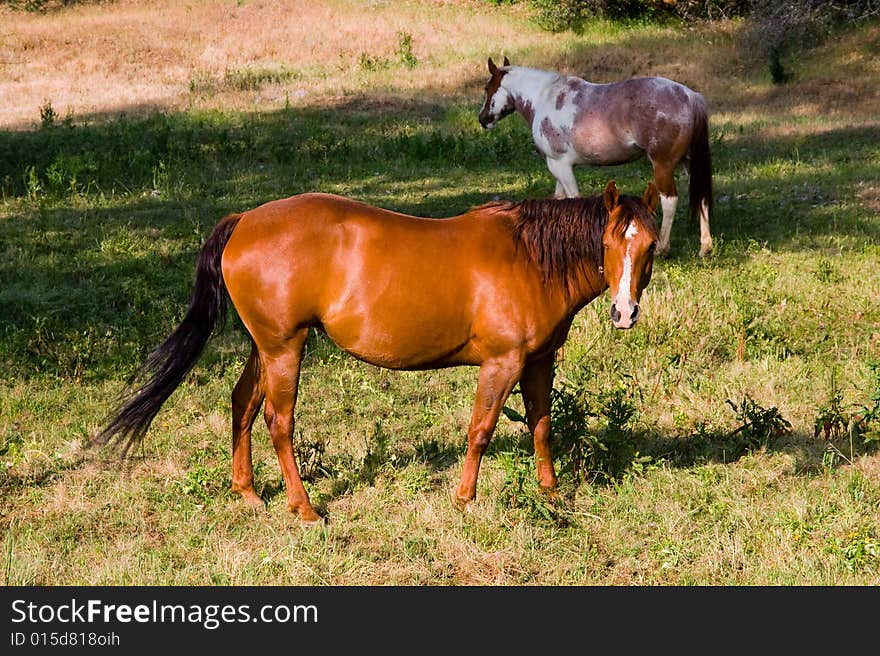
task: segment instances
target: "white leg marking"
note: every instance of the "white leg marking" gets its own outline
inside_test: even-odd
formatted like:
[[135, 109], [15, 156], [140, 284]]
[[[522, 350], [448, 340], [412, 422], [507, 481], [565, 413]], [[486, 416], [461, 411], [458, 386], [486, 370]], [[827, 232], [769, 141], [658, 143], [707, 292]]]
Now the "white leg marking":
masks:
[[565, 192], [565, 197], [573, 198], [579, 196], [579, 192], [578, 187], [572, 166], [569, 162], [559, 159], [546, 158], [546, 162], [549, 170], [557, 178], [557, 193], [559, 189], [560, 184]]
[[666, 196], [661, 193], [660, 198], [663, 215], [659, 243], [657, 249], [659, 254], [666, 254], [669, 250], [671, 230], [674, 219], [677, 203], [677, 196]]
[[562, 183], [557, 180], [555, 189], [554, 198], [559, 199], [565, 198], [565, 191]]
[[700, 243], [700, 256], [704, 256], [710, 252], [713, 246], [712, 238], [710, 232], [708, 206], [705, 200], [701, 204], [700, 221], [700, 228], [701, 232]]

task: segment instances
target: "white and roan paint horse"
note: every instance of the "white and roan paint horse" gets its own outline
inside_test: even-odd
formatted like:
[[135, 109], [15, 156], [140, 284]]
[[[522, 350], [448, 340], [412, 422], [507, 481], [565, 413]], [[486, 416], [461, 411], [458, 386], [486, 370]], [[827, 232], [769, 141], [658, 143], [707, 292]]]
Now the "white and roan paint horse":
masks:
[[689, 177], [690, 214], [694, 221], [700, 215], [700, 255], [705, 256], [712, 248], [710, 217], [713, 203], [711, 162], [706, 102], [703, 96], [684, 85], [662, 77], [644, 77], [606, 84], [591, 83], [580, 78], [527, 67], [512, 66], [506, 56], [500, 68], [489, 57], [488, 65], [491, 76], [485, 87], [486, 97], [479, 115], [480, 124], [487, 130], [513, 111], [519, 112], [529, 124], [536, 149], [545, 157], [547, 166], [556, 179], [555, 198], [576, 197], [579, 193], [573, 166], [579, 164], [606, 166], [626, 163], [647, 155], [653, 167], [655, 182], [659, 190], [663, 216], [657, 253], [664, 254], [669, 250], [670, 235], [677, 204], [675, 168], [683, 160]]

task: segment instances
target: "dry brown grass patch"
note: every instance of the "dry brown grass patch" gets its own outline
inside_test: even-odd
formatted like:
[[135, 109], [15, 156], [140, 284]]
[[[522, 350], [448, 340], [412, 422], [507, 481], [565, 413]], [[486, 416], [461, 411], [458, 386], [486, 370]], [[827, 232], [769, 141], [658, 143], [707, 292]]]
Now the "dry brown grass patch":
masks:
[[[377, 2], [365, 4], [336, 1], [248, 2], [241, 6], [200, 0], [183, 4], [167, 0], [144, 2], [128, 0], [106, 5], [82, 6], [44, 15], [2, 9], [8, 53], [0, 64], [0, 96], [19, 99], [0, 107], [0, 126], [21, 130], [35, 123], [40, 105], [50, 102], [58, 114], [88, 115], [122, 111], [135, 112], [156, 109], [177, 110], [191, 106], [249, 108], [265, 102], [319, 104], [328, 96], [347, 95], [366, 88], [366, 82], [413, 93], [428, 88], [453, 93], [482, 73], [486, 56], [508, 44], [524, 45], [521, 26], [506, 13], [488, 11], [484, 4], [462, 0], [455, 2]], [[274, 93], [224, 91], [192, 96], [190, 82], [205, 77], [221, 78], [228, 70], [263, 69], [281, 66], [303, 73], [299, 79]], [[409, 35], [418, 67], [409, 71], [398, 62], [401, 32]], [[388, 70], [371, 73], [360, 70], [363, 57], [389, 63]], [[535, 28], [532, 40], [546, 38]]]

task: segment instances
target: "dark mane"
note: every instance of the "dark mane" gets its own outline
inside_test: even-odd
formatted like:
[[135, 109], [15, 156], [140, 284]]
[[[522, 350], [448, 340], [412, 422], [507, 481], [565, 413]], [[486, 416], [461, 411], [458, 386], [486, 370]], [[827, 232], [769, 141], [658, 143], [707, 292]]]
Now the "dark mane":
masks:
[[608, 219], [608, 214], [601, 196], [579, 198], [557, 199], [528, 199], [518, 203], [519, 215], [513, 222], [514, 236], [525, 248], [531, 260], [537, 264], [546, 283], [551, 284], [557, 280], [567, 289], [569, 276], [573, 269], [586, 261], [594, 263], [597, 268], [602, 266], [604, 254], [602, 239]]
[[[609, 217], [602, 195], [597, 196], [562, 199], [528, 199], [517, 202], [497, 202], [484, 207], [494, 206], [498, 209], [511, 212], [512, 229], [515, 240], [524, 247], [529, 257], [539, 268], [547, 285], [558, 283], [568, 289], [570, 275], [589, 261], [600, 271], [604, 261], [603, 236]], [[634, 218], [656, 237], [658, 233], [655, 219], [639, 197], [621, 195], [618, 201], [627, 208], [622, 216]], [[613, 228], [613, 234], [617, 237], [622, 237], [629, 221], [617, 221]]]

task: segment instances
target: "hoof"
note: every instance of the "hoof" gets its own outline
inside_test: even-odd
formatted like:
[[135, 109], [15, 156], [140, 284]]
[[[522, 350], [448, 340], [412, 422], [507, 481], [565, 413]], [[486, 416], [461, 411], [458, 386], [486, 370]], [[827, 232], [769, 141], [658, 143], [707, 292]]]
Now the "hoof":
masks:
[[266, 510], [266, 504], [256, 493], [253, 489], [245, 491], [238, 491], [242, 499], [247, 505], [255, 510]]
[[559, 498], [559, 491], [557, 485], [552, 486], [540, 486], [540, 491], [547, 497], [552, 500]]
[[318, 516], [317, 519], [305, 519], [300, 515], [299, 520], [299, 525], [305, 529], [324, 529], [329, 528], [330, 521], [327, 517]]
[[304, 507], [300, 508], [288, 506], [289, 511], [295, 516], [298, 517], [300, 524], [304, 526], [323, 526], [326, 522], [325, 518], [318, 514], [309, 504]]
[[453, 498], [453, 505], [458, 512], [467, 513], [471, 512], [471, 504], [473, 501], [473, 499], [468, 499], [457, 496]]

